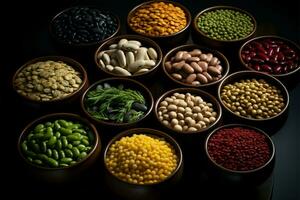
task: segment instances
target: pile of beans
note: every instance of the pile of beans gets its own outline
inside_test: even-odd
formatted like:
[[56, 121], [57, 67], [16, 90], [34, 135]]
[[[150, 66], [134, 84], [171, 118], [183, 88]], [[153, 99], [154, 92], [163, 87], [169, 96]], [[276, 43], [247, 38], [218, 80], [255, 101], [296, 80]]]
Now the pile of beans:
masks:
[[218, 164], [228, 169], [238, 171], [244, 171], [253, 170], [258, 168], [268, 162], [271, 156], [271, 150], [269, 146], [268, 138], [264, 135], [252, 129], [240, 127], [236, 127], [232, 128], [227, 128], [221, 129], [214, 133], [209, 139], [207, 144], [208, 152], [209, 156]]
[[59, 119], [60, 120], [50, 121], [36, 125], [32, 131], [25, 137], [21, 144], [21, 149], [23, 153], [27, 160], [37, 165], [51, 168], [66, 167], [72, 165], [85, 158], [91, 150], [92, 148], [91, 144], [93, 143], [93, 136], [89, 129], [83, 125], [77, 122], [70, 121]]
[[260, 119], [266, 119], [278, 115], [282, 110], [285, 106], [285, 101], [282, 94], [280, 90], [268, 83], [262, 79], [247, 79], [245, 80], [241, 80], [232, 84], [228, 84], [224, 86], [221, 90], [221, 99], [226, 107], [236, 114], [242, 116], [249, 118]]
[[95, 8], [81, 7], [74, 7], [62, 13], [57, 17], [53, 21], [51, 25], [53, 33], [59, 40], [69, 44], [84, 44], [102, 41], [112, 35], [117, 31], [118, 25], [117, 19], [111, 14], [107, 12], [101, 11]]
[[203, 14], [199, 16], [197, 25], [200, 30], [208, 37], [214, 39], [227, 41], [228, 40], [236, 40], [244, 38], [248, 36], [254, 29], [254, 24], [251, 17], [244, 13], [237, 11], [229, 9], [219, 9], [217, 10], [204, 12]]
[[166, 126], [170, 127], [175, 130], [178, 131], [192, 132], [199, 131], [210, 126], [210, 124], [214, 123], [218, 114], [214, 111], [212, 103], [208, 103], [201, 98], [200, 96], [196, 96], [189, 93], [183, 94], [179, 93], [175, 93], [170, 96], [164, 99], [159, 103], [158, 112], [158, 117], [161, 122]]
[[284, 74], [293, 71], [300, 66], [300, 62], [299, 55], [300, 57], [299, 50], [292, 47], [284, 41], [276, 38], [261, 38], [263, 39], [255, 40], [250, 42], [245, 45], [241, 52], [241, 57], [246, 66], [250, 67], [257, 71], [265, 72], [271, 74]]
[[48, 101], [62, 98], [73, 93], [74, 92], [79, 89], [79, 88], [82, 83], [81, 74], [72, 67], [65, 63], [61, 61], [42, 61], [31, 64], [25, 67], [17, 74], [15, 79], [14, 84], [18, 93], [31, 99], [37, 101]]
[[191, 51], [178, 51], [175, 56], [171, 57], [169, 61], [165, 62], [165, 68], [168, 73], [170, 73], [173, 78], [180, 81], [184, 83], [190, 84], [194, 86], [198, 86], [219, 80], [222, 76], [223, 68], [219, 59], [210, 53], [205, 53], [198, 49], [194, 49]]
[[154, 36], [165, 36], [174, 34], [184, 29], [187, 24], [186, 13], [179, 7], [175, 6], [171, 3], [159, 2], [153, 2], [155, 3], [150, 3], [139, 8], [135, 10], [133, 14], [129, 20], [129, 24], [132, 29], [139, 33]]
[[128, 40], [124, 38], [118, 41], [118, 43], [111, 44], [109, 47], [109, 50], [100, 51], [97, 56], [100, 67], [105, 70], [122, 76], [129, 76], [133, 75], [140, 74], [147, 72], [153, 68], [156, 65], [158, 57], [156, 50], [152, 47], [148, 48], [141, 46], [141, 42], [136, 40]]
[[105, 158], [105, 162], [108, 169], [111, 173], [122, 180], [130, 183], [139, 184], [151, 184], [159, 182], [169, 177], [176, 168], [178, 164], [178, 158], [175, 151], [173, 146], [167, 142], [162, 138], [153, 137], [148, 135], [142, 134], [133, 134], [135, 135], [122, 137], [122, 138], [111, 145], [108, 150]]

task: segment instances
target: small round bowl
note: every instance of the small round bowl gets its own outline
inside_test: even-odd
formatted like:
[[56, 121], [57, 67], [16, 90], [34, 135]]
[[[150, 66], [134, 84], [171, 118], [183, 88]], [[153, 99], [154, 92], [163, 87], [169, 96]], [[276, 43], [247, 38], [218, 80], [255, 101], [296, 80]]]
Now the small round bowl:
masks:
[[[207, 137], [205, 141], [205, 154], [207, 158], [209, 171], [210, 175], [215, 179], [213, 180], [218, 180], [218, 183], [227, 185], [228, 184], [248, 184], [246, 185], [256, 184], [260, 183], [266, 180], [271, 174], [273, 170], [275, 162], [275, 146], [272, 140], [267, 133], [255, 127], [247, 125], [241, 124], [228, 124], [219, 127], [212, 131]], [[268, 145], [270, 155], [268, 160], [265, 163], [258, 167], [250, 170], [233, 170], [225, 167], [215, 161], [210, 154], [208, 147], [211, 139], [218, 131], [226, 129], [236, 128], [238, 127], [243, 129], [254, 130], [258, 134], [264, 135], [265, 140]], [[231, 141], [230, 137], [226, 138]], [[258, 152], [257, 151], [258, 155], [262, 152]], [[236, 154], [230, 154], [234, 156]], [[224, 140], [225, 142], [225, 137]]]
[[[68, 182], [80, 177], [79, 174], [89, 169], [96, 161], [100, 153], [101, 149], [101, 141], [99, 136], [97, 130], [94, 125], [84, 118], [76, 114], [68, 113], [51, 113], [38, 118], [27, 125], [23, 130], [20, 136], [19, 136], [17, 148], [18, 148], [18, 153], [20, 157], [24, 162], [24, 165], [33, 176], [39, 180], [42, 180], [46, 182], [58, 182], [56, 183], [64, 182]], [[88, 133], [94, 141], [91, 145], [91, 150], [86, 156], [86, 157], [79, 161], [76, 161], [76, 163], [66, 167], [57, 167], [53, 168], [44, 166], [41, 166], [29, 161], [25, 156], [21, 145], [24, 140], [37, 125], [42, 123], [49, 122], [53, 122], [60, 119], [62, 119], [80, 123], [88, 128], [90, 132]]]
[[[41, 57], [35, 58], [27, 62], [23, 65], [15, 72], [13, 77], [12, 79], [12, 83], [13, 89], [17, 95], [28, 103], [32, 105], [62, 105], [62, 104], [66, 105], [77, 100], [79, 97], [85, 90], [88, 87], [89, 83], [86, 70], [85, 69], [80, 63], [71, 58], [62, 56], [43, 56], [45, 57]], [[60, 98], [56, 98], [45, 101], [30, 98], [17, 92], [19, 89], [16, 83], [16, 79], [18, 78], [18, 74], [21, 72], [29, 65], [40, 62], [45, 62], [48, 61], [62, 62], [70, 66], [79, 73], [81, 78], [82, 82], [78, 88], [76, 90], [69, 94]], [[38, 90], [34, 87], [31, 89], [36, 92]], [[24, 74], [27, 79], [29, 75]], [[42, 75], [41, 71], [37, 76]], [[42, 79], [39, 76], [38, 79]], [[54, 90], [51, 91], [55, 91], [53, 88], [50, 88]]]
[[[187, 44], [189, 45], [185, 45], [179, 46], [169, 51], [164, 57], [162, 62], [163, 70], [167, 77], [171, 80], [172, 80], [172, 83], [176, 83], [178, 85], [188, 87], [195, 87], [203, 89], [213, 87], [217, 85], [226, 77], [229, 72], [230, 67], [227, 58], [220, 52], [216, 50], [214, 50], [201, 46], [193, 44]], [[215, 81], [203, 84], [197, 85], [190, 84], [174, 78], [167, 70], [165, 63], [168, 61], [170, 61], [173, 56], [176, 56], [176, 53], [180, 51], [191, 51], [195, 49], [198, 49], [207, 54], [208, 53], [212, 53], [214, 57], [218, 58], [220, 62], [220, 64], [223, 68], [222, 73], [221, 72], [222, 77]]]
[[113, 44], [117, 44], [121, 39], [134, 40], [141, 42], [141, 47], [145, 47], [148, 48], [152, 47], [156, 52], [157, 54], [157, 58], [155, 66], [154, 66], [148, 71], [143, 73], [135, 74], [126, 77], [130, 78], [143, 80], [144, 78], [148, 78], [155, 74], [161, 63], [162, 59], [162, 53], [161, 49], [155, 41], [146, 37], [138, 35], [119, 35], [121, 36], [114, 37], [101, 44], [95, 53], [94, 58], [94, 60], [97, 66], [100, 70], [102, 72], [108, 76], [123, 77], [125, 75], [121, 75], [108, 70], [102, 67], [99, 61], [99, 56], [98, 56], [100, 52], [105, 50], [109, 50], [109, 46]]
[[[94, 52], [97, 46], [98, 46], [105, 41], [117, 35], [120, 31], [120, 21], [118, 16], [110, 11], [102, 10], [102, 8], [94, 6], [76, 6], [74, 7], [70, 7], [65, 9], [58, 13], [51, 19], [49, 27], [49, 32], [56, 45], [62, 50], [68, 52], [66, 53], [72, 52], [72, 54], [79, 55], [82, 53], [85, 55], [90, 52]], [[69, 34], [72, 34], [72, 39], [75, 39], [79, 34], [79, 30], [83, 32], [94, 30], [101, 29], [104, 25], [110, 27], [113, 25], [109, 24], [98, 24], [101, 22], [93, 22], [92, 19], [95, 19], [95, 14], [90, 12], [88, 13], [81, 11], [76, 10], [78, 9], [93, 9], [98, 10], [109, 15], [113, 20], [116, 26], [116, 30], [115, 30], [109, 35], [103, 38], [91, 41], [85, 41], [79, 42], [71, 41], [69, 42], [62, 39], [58, 36], [55, 30], [54, 26], [58, 19], [64, 16], [69, 16], [69, 19], [73, 19], [73, 24], [77, 24], [77, 27], [72, 27], [68, 27]], [[82, 13], [86, 15], [83, 19], [79, 20], [78, 13]], [[91, 20], [89, 22], [87, 16], [89, 16]], [[85, 25], [88, 23], [93, 23], [93, 24]], [[82, 23], [82, 27], [78, 27]], [[76, 14], [76, 16], [73, 15]]]
[[[189, 27], [191, 23], [191, 15], [188, 9], [179, 3], [178, 2], [170, 1], [163, 1], [159, 0], [161, 1], [150, 1], [144, 2], [138, 5], [131, 10], [127, 16], [127, 25], [128, 31], [133, 33], [136, 34], [142, 35], [146, 37], [150, 38], [157, 42], [161, 47], [168, 48], [173, 47], [176, 45], [185, 43], [188, 40], [189, 36]], [[163, 36], [155, 36], [144, 33], [141, 33], [133, 29], [130, 25], [130, 20], [136, 11], [141, 8], [148, 5], [157, 2], [163, 2], [167, 4], [172, 4], [177, 7], [181, 8], [184, 12], [186, 17], [187, 23], [185, 27], [181, 30], [175, 33], [169, 35]]]
[[[81, 108], [85, 115], [96, 123], [104, 127], [109, 128], [127, 128], [132, 127], [146, 120], [146, 119], [150, 114], [153, 108], [154, 101], [151, 92], [141, 83], [135, 80], [134, 80], [127, 78], [105, 78], [107, 79], [102, 79], [96, 82], [89, 87], [84, 93], [81, 98]], [[99, 84], [105, 84], [103, 83], [107, 83], [111, 86], [115, 86], [116, 87], [122, 84], [124, 87], [124, 89], [130, 89], [138, 91], [143, 95], [146, 103], [147, 109], [144, 113], [144, 115], [136, 121], [132, 122], [120, 122], [120, 123], [112, 121], [108, 121], [97, 119], [91, 115], [88, 111], [86, 107], [86, 102], [85, 102], [87, 94], [90, 91], [96, 89]]]
[[[155, 105], [155, 115], [157, 120], [163, 128], [172, 133], [177, 140], [178, 138], [178, 141], [182, 142], [183, 146], [187, 144], [187, 147], [192, 144], [195, 143], [195, 145], [199, 145], [200, 140], [205, 138], [206, 134], [211, 130], [218, 125], [221, 119], [222, 113], [221, 105], [220, 104], [215, 97], [205, 91], [194, 88], [175, 88], [177, 89], [170, 90], [166, 92], [161, 96], [159, 98], [156, 102]], [[195, 131], [184, 131], [176, 130], [169, 126], [164, 124], [159, 118], [159, 113], [158, 115], [160, 103], [167, 97], [171, 97], [174, 93], [189, 93], [193, 95], [202, 97], [203, 100], [208, 103], [211, 103], [214, 110], [217, 114], [215, 117], [215, 121], [208, 126], [199, 130]]]
[[[238, 122], [251, 125], [258, 127], [265, 128], [269, 125], [274, 128], [274, 124], [282, 124], [284, 118], [286, 117], [288, 109], [289, 101], [289, 95], [287, 90], [285, 86], [277, 79], [271, 76], [261, 72], [249, 71], [240, 71], [229, 75], [221, 82], [218, 88], [218, 100], [221, 102], [222, 106], [225, 110], [224, 114], [228, 115], [228, 119], [234, 123]], [[258, 80], [261, 79], [265, 80], [267, 83], [271, 85], [276, 87], [280, 92], [282, 96], [284, 102], [284, 106], [281, 111], [281, 112], [274, 116], [266, 118], [252, 118], [240, 115], [237, 114], [227, 107], [223, 101], [221, 97], [221, 91], [224, 87], [224, 86], [228, 84], [232, 84], [238, 81], [241, 81], [243, 78], [243, 80], [250, 79], [248, 80], [254, 79]], [[256, 104], [255, 102], [252, 104]], [[261, 107], [258, 108], [261, 109]]]
[[[230, 6], [215, 6], [204, 9], [197, 14], [193, 20], [192, 29], [192, 38], [195, 43], [203, 44], [204, 43], [208, 46], [219, 49], [227, 48], [232, 51], [232, 48], [236, 48], [246, 41], [254, 35], [256, 31], [257, 23], [255, 19], [251, 14], [246, 11], [236, 7]], [[208, 12], [220, 10], [221, 9], [227, 9], [239, 12], [248, 15], [251, 19], [252, 22], [254, 26], [252, 32], [250, 33], [245, 37], [238, 39], [230, 40], [226, 40], [214, 39], [210, 37], [207, 36], [198, 26], [198, 20], [201, 15]]]
[[[295, 43], [285, 38], [273, 35], [262, 36], [256, 37], [246, 42], [240, 47], [239, 52], [239, 59], [242, 65], [245, 69], [250, 70], [265, 72], [275, 77], [284, 82], [291, 81], [289, 80], [294, 79], [299, 75], [300, 69], [300, 47]], [[291, 48], [293, 52], [286, 52], [285, 45]], [[282, 55], [277, 54], [277, 49], [284, 57], [279, 61], [277, 58]], [[271, 44], [273, 40], [273, 43], [277, 42], [284, 43], [282, 44]], [[274, 66], [270, 72], [269, 70], [269, 66]], [[285, 67], [288, 72], [282, 72]], [[288, 62], [287, 59], [288, 57], [291, 57]], [[248, 55], [244, 54], [249, 51]], [[266, 42], [270, 40], [270, 44]], [[253, 61], [254, 57], [257, 61]], [[278, 65], [280, 68], [276, 69]], [[281, 71], [275, 71], [279, 69]], [[264, 44], [261, 43], [264, 42]]]
[[[117, 135], [113, 138], [112, 138], [106, 147], [104, 153], [104, 163], [106, 175], [106, 179], [107, 184], [111, 190], [115, 192], [117, 195], [126, 199], [155, 199], [161, 195], [166, 189], [170, 189], [177, 184], [178, 184], [182, 176], [183, 170], [183, 156], [182, 151], [178, 143], [172, 137], [165, 133], [161, 131], [153, 129], [147, 128], [133, 128], [135, 129], [130, 129], [122, 132]], [[105, 160], [107, 156], [108, 151], [112, 144], [124, 137], [131, 136], [135, 134], [144, 134], [151, 137], [156, 138], [162, 138], [171, 145], [174, 149], [178, 158], [178, 162], [177, 166], [171, 174], [166, 178], [157, 183], [139, 184], [130, 183], [123, 180], [111, 173], [106, 164]]]

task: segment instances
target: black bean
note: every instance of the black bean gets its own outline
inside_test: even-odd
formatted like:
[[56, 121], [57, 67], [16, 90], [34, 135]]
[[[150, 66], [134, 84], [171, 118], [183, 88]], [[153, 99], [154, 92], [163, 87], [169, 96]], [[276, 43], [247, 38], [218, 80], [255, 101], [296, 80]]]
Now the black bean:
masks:
[[137, 111], [143, 111], [143, 112], [147, 111], [147, 106], [146, 106], [143, 104], [136, 102], [135, 101], [132, 105], [132, 108], [136, 110]]

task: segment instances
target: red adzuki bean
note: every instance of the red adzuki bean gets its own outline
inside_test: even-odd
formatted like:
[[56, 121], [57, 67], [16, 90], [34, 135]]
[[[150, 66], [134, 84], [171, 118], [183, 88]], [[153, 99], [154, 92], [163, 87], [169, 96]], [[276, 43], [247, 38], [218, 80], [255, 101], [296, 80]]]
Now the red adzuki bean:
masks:
[[270, 159], [271, 155], [271, 151], [266, 136], [254, 130], [246, 128], [238, 127], [233, 128], [227, 128], [221, 129], [214, 133], [210, 138], [208, 142], [208, 152], [210, 156], [215, 162], [224, 167], [228, 169], [239, 171], [246, 171], [255, 169], [265, 164]]
[[288, 45], [286, 42], [279, 39], [268, 38], [259, 39], [251, 42], [244, 46], [241, 53], [241, 57], [244, 62], [247, 66], [252, 68], [257, 71], [265, 72], [271, 74], [284, 74], [290, 72], [294, 70], [300, 66], [299, 51], [298, 49], [294, 49], [294, 47]]

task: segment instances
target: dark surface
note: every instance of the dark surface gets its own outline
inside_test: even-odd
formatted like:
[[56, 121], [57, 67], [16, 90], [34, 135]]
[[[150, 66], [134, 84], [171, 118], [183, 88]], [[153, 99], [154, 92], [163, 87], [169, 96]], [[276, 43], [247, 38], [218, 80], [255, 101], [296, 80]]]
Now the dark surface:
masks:
[[[87, 4], [94, 2], [101, 7], [113, 11], [120, 17], [122, 25], [122, 33], [126, 33], [125, 28], [127, 12], [141, 1], [115, 1], [111, 0], [105, 1], [74, 1], [70, 0], [36, 1], [28, 0], [21, 3], [10, 1], [2, 8], [10, 12], [7, 14], [1, 13], [2, 54], [1, 59], [1, 97], [0, 101], [2, 108], [2, 158], [2, 167], [4, 166], [2, 181], [5, 186], [1, 188], [1, 192], [9, 192], [10, 197], [15, 195], [34, 198], [53, 197], [84, 197], [89, 198], [93, 196], [102, 199], [117, 199], [106, 183], [102, 159], [89, 171], [85, 174], [78, 174], [77, 180], [62, 185], [52, 184], [45, 184], [27, 173], [17, 155], [17, 139], [23, 128], [32, 120], [46, 113], [50, 113], [55, 111], [81, 113], [79, 104], [71, 105], [67, 107], [50, 109], [25, 104], [12, 93], [11, 86], [11, 78], [14, 71], [24, 63], [33, 58], [46, 55], [69, 55], [56, 50], [50, 38], [48, 31], [48, 23], [55, 14], [65, 8], [78, 3]], [[299, 171], [300, 167], [299, 160], [299, 139], [300, 119], [298, 115], [300, 108], [300, 86], [295, 84], [289, 87], [290, 97], [290, 104], [288, 116], [282, 127], [278, 128], [272, 135], [276, 150], [276, 159], [274, 173], [261, 185], [240, 186], [234, 185], [222, 185], [206, 174], [203, 146], [199, 140], [199, 145], [184, 154], [185, 163], [182, 182], [172, 190], [168, 188], [156, 190], [167, 197], [174, 199], [234, 199], [268, 199], [272, 195], [272, 200], [295, 200], [300, 198], [299, 189]], [[199, 11], [208, 7], [222, 4], [236, 6], [246, 10], [254, 15], [258, 23], [257, 35], [266, 35], [273, 34], [285, 37], [299, 44], [300, 40], [300, 27], [298, 11], [300, 7], [299, 3], [288, 0], [276, 3], [270, 0], [262, 1], [251, 1], [247, 2], [238, 0], [226, 1], [199, 1], [185, 0], [180, 2], [190, 10], [193, 17]], [[87, 68], [90, 81], [92, 83], [99, 79], [104, 78], [102, 74], [94, 72], [96, 67], [93, 61], [93, 55], [87, 53], [75, 58]], [[164, 91], [169, 88], [165, 81], [158, 81], [164, 77], [146, 82], [152, 91], [155, 99]], [[107, 144], [112, 135], [121, 131], [117, 130], [106, 130], [98, 126], [98, 130], [103, 138], [103, 147]], [[230, 60], [231, 72], [235, 71], [237, 65], [234, 60]], [[141, 191], [136, 191], [132, 197], [144, 197]], [[159, 128], [158, 124], [148, 123], [147, 127]], [[35, 2], [35, 7], [29, 6], [31, 2]], [[163, 73], [158, 71], [156, 75], [160, 76]], [[224, 123], [228, 122], [230, 118], [225, 118]], [[217, 94], [214, 89], [211, 94]], [[117, 191], [123, 191], [119, 187]], [[128, 190], [127, 195], [132, 194]]]

